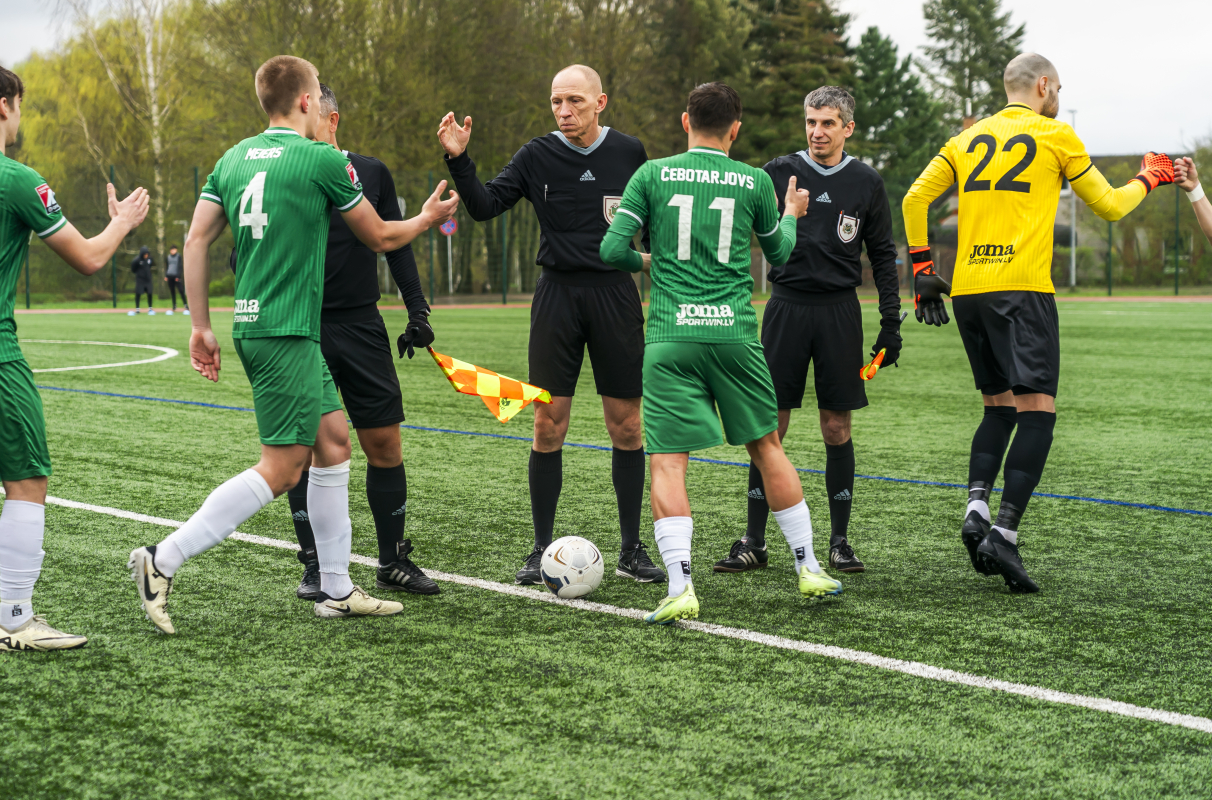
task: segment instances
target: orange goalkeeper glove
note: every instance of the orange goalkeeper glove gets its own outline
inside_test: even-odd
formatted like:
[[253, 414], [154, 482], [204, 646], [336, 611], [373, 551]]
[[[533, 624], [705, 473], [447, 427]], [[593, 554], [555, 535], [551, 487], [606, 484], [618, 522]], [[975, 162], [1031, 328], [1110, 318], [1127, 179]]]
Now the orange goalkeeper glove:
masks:
[[941, 295], [949, 295], [951, 290], [949, 283], [934, 271], [932, 258], [928, 247], [911, 248], [910, 252], [914, 273], [915, 315], [917, 321], [932, 325], [939, 326], [949, 323], [949, 317]]
[[1174, 183], [1175, 178], [1173, 162], [1167, 155], [1150, 151], [1143, 157], [1140, 171], [1133, 179], [1139, 181], [1145, 186], [1147, 193], [1161, 185], [1166, 185]]

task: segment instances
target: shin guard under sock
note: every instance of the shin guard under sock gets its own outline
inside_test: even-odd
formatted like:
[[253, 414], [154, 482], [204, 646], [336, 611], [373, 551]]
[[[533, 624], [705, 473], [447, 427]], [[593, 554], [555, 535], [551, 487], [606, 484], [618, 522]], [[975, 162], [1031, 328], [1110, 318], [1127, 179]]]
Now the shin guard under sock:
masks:
[[287, 492], [288, 498], [295, 534], [302, 552], [315, 551], [315, 538], [311, 526], [307, 506], [307, 490], [309, 482], [309, 471], [304, 468], [299, 482]]
[[33, 617], [32, 598], [34, 586], [39, 577], [45, 554], [42, 548], [45, 528], [45, 508], [42, 504], [25, 501], [5, 500], [0, 518], [0, 627], [11, 631], [20, 627]]
[[645, 478], [645, 454], [642, 447], [635, 450], [612, 449], [612, 479], [618, 507], [621, 537], [621, 549], [627, 549], [640, 543], [639, 530]]
[[987, 521], [991, 518], [988, 503], [988, 495], [995, 483], [1015, 426], [1018, 412], [1013, 406], [985, 406], [982, 420], [976, 431], [972, 440], [968, 481], [969, 489], [969, 502], [965, 512], [965, 517], [974, 510]]
[[329, 599], [343, 599], [352, 593], [353, 585], [348, 572], [352, 542], [352, 529], [349, 513], [348, 485], [349, 481], [349, 460], [330, 467], [312, 467], [309, 474], [308, 504], [316, 539], [316, 549], [320, 568], [321, 590]]
[[749, 477], [747, 523], [745, 538], [753, 546], [760, 548], [765, 546], [764, 536], [770, 510], [764, 491], [764, 482], [760, 471], [752, 461], [749, 466]]
[[829, 502], [831, 525], [830, 548], [834, 547], [846, 541], [853, 500], [855, 473], [855, 459], [852, 439], [841, 445], [826, 445], [826, 469], [825, 479]]
[[690, 556], [693, 531], [693, 521], [691, 517], [665, 517], [654, 522], [654, 538], [668, 574], [667, 593], [669, 597], [678, 597], [691, 582]]
[[546, 453], [531, 450], [529, 468], [529, 482], [533, 523], [536, 547], [545, 549], [552, 542], [555, 516], [562, 485], [562, 450]]
[[375, 522], [380, 566], [385, 566], [397, 561], [399, 544], [403, 541], [405, 528], [407, 504], [407, 481], [405, 468], [402, 464], [389, 468], [381, 468], [371, 465], [367, 466], [366, 489], [368, 503]]
[[1040, 481], [1051, 447], [1057, 414], [1050, 412], [1032, 411], [1018, 413], [1018, 431], [1005, 459], [1003, 495], [995, 527], [1012, 543], [1016, 543], [1018, 524], [1034, 490]]
[[212, 491], [198, 511], [178, 529], [163, 540], [157, 547], [154, 564], [166, 577], [172, 577], [185, 561], [219, 544], [239, 526], [273, 500], [273, 492], [262, 476], [254, 469], [250, 469], [232, 478]]

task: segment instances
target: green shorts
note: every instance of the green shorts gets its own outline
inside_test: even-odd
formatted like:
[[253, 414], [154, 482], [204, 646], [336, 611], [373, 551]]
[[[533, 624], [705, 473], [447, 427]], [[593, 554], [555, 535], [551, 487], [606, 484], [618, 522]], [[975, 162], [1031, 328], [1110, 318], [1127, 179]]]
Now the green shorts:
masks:
[[48, 449], [43, 408], [31, 369], [24, 359], [0, 363], [0, 481], [15, 481], [51, 475], [51, 463]]
[[280, 337], [235, 339], [234, 346], [252, 386], [257, 423], [261, 443], [268, 445], [314, 445], [322, 415], [342, 409], [336, 388], [322, 355], [319, 342], [303, 337]]
[[714, 344], [691, 342], [659, 342], [646, 345], [644, 355], [643, 391], [643, 414], [647, 453], [681, 453], [704, 449], [722, 444], [721, 423], [729, 445], [743, 445], [777, 430], [777, 402], [771, 377], [760, 343]]

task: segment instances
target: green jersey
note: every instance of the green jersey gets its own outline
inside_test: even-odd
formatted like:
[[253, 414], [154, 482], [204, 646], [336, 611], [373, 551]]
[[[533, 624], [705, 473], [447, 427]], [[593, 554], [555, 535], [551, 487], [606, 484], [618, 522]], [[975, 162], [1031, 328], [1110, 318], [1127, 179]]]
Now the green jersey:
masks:
[[201, 194], [201, 199], [219, 204], [224, 209], [236, 242], [235, 312], [232, 338], [243, 339], [301, 335], [319, 342], [325, 259], [331, 207], [344, 211], [354, 208], [362, 198], [361, 184], [347, 157], [329, 144], [306, 139], [290, 128], [273, 128], [239, 143], [220, 157]]
[[14, 312], [17, 285], [29, 247], [31, 232], [43, 239], [61, 230], [67, 222], [47, 182], [34, 170], [0, 154], [0, 363], [23, 359], [17, 339]]
[[[764, 171], [730, 159], [723, 151], [698, 146], [681, 155], [647, 162], [631, 177], [610, 229], [629, 239], [647, 223], [650, 232], [652, 286], [646, 342], [687, 341], [714, 343], [758, 342], [757, 318], [751, 303], [753, 283], [750, 252], [751, 230], [772, 243], [787, 235], [780, 222], [773, 182]], [[794, 218], [789, 233], [794, 244]]]

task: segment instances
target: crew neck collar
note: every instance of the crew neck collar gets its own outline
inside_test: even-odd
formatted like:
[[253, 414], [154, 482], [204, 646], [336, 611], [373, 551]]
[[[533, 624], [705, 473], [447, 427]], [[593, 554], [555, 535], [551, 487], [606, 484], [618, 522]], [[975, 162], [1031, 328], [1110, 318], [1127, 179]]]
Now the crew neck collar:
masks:
[[562, 132], [558, 130], [553, 132], [557, 137], [561, 141], [571, 149], [580, 154], [584, 155], [588, 155], [594, 152], [603, 142], [611, 129], [609, 126], [601, 126], [601, 132], [595, 141], [587, 147], [580, 147], [570, 142]]
[[696, 146], [696, 147], [688, 149], [687, 153], [692, 153], [716, 155], [728, 157], [727, 153], [720, 149], [701, 146]]
[[272, 133], [292, 134], [298, 136], [302, 136], [297, 131], [288, 127], [272, 126], [265, 131], [266, 135]]

